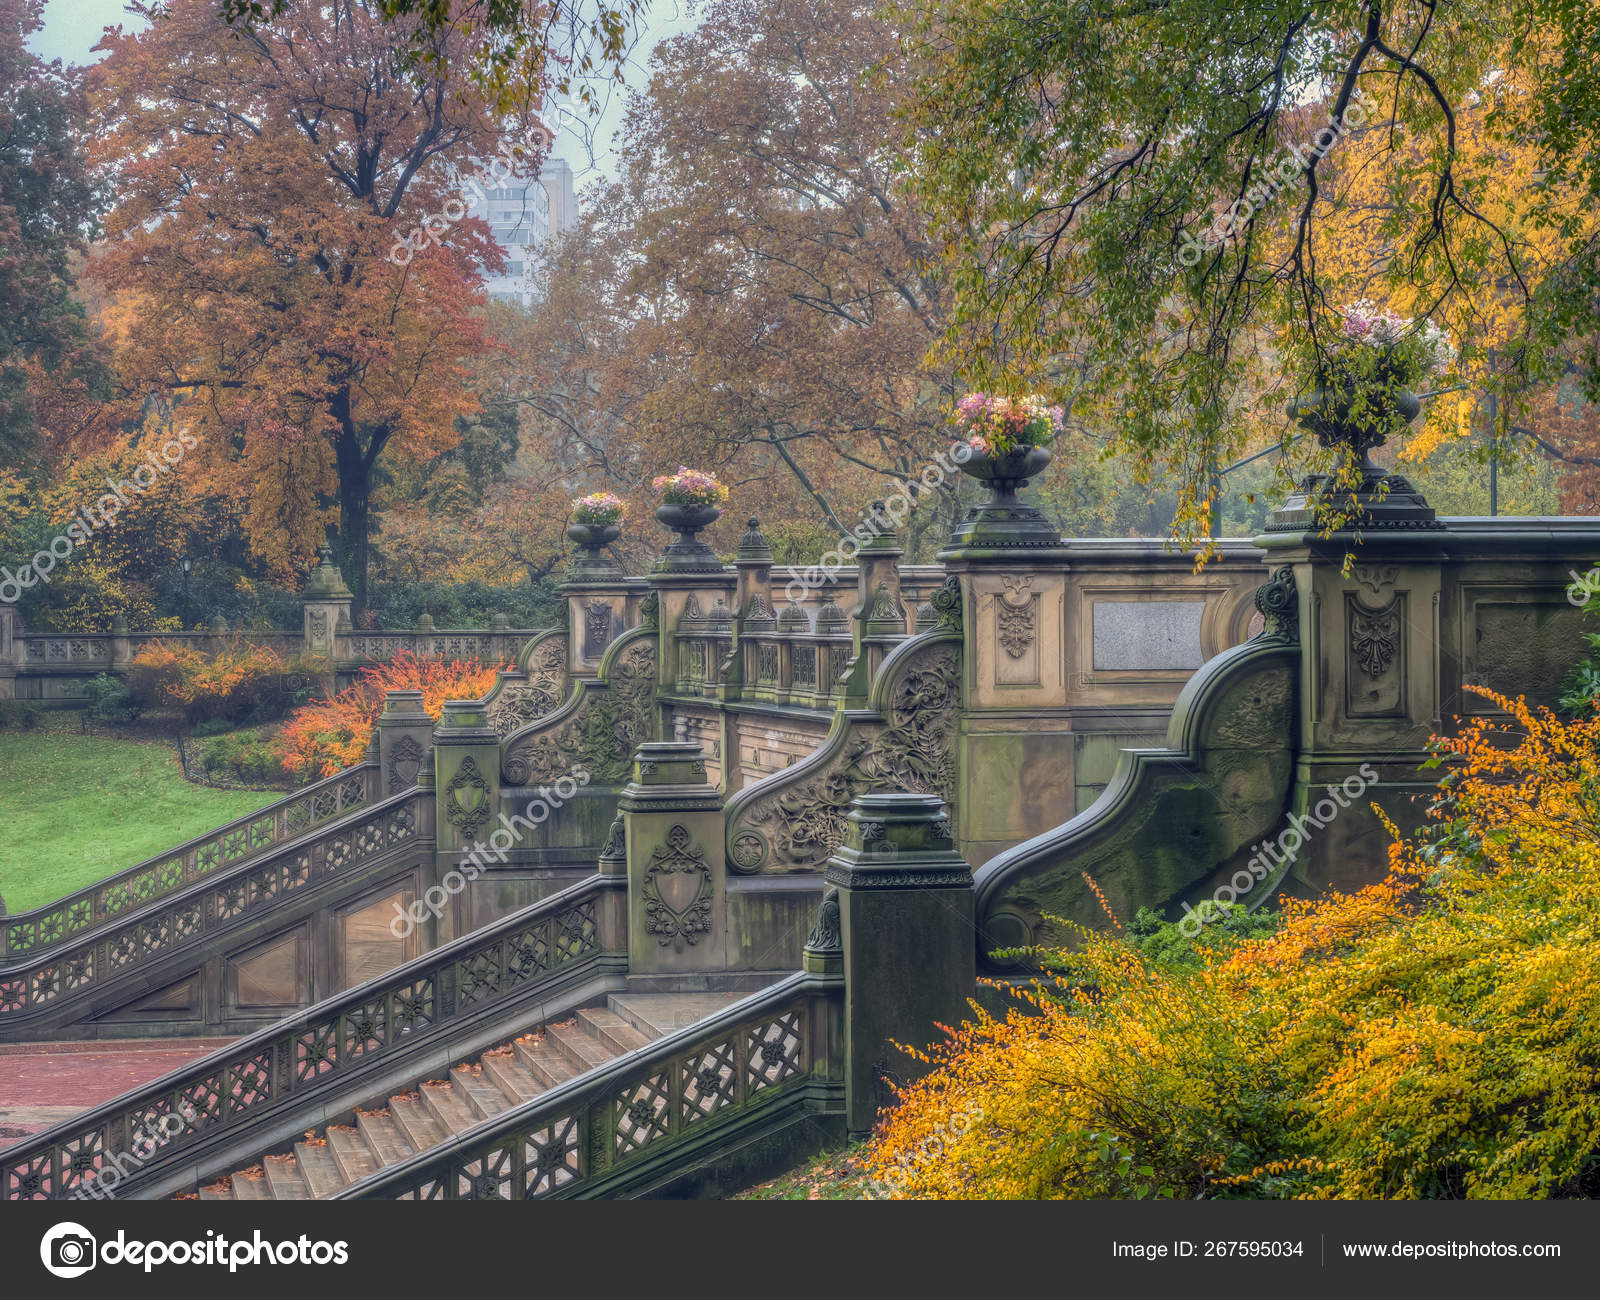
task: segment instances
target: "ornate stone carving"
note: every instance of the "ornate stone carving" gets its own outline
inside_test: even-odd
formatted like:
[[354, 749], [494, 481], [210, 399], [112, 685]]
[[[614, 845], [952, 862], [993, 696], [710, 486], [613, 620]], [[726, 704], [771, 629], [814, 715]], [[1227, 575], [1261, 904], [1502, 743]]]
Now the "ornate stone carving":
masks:
[[1381, 598], [1385, 589], [1393, 587], [1398, 573], [1398, 565], [1355, 564], [1352, 569], [1352, 579], [1362, 588], [1370, 592], [1374, 600]]
[[545, 783], [579, 770], [587, 771], [591, 781], [615, 785], [627, 779], [634, 749], [651, 736], [655, 702], [655, 642], [647, 637], [629, 644], [614, 663], [605, 689], [588, 688], [575, 712], [547, 730], [537, 729], [509, 743], [501, 767], [508, 783], [521, 786]]
[[1298, 636], [1298, 594], [1292, 566], [1283, 566], [1276, 571], [1271, 578], [1258, 589], [1255, 595], [1255, 605], [1264, 618], [1264, 635], [1285, 640], [1296, 640]]
[[640, 613], [641, 625], [648, 628], [658, 628], [659, 612], [659, 596], [657, 592], [651, 590], [643, 599], [640, 604]]
[[1370, 610], [1357, 599], [1351, 606], [1350, 631], [1350, 649], [1356, 660], [1369, 677], [1377, 678], [1382, 675], [1393, 661], [1399, 644], [1400, 622], [1397, 597], [1381, 610]]
[[598, 658], [610, 642], [613, 618], [613, 612], [610, 605], [600, 600], [590, 600], [585, 608], [585, 631], [584, 650], [586, 659]]
[[550, 637], [542, 642], [530, 658], [525, 681], [505, 681], [493, 697], [486, 711], [489, 722], [498, 735], [504, 737], [553, 711], [565, 699], [567, 644], [566, 636]]
[[945, 578], [939, 589], [930, 598], [929, 603], [937, 613], [939, 627], [944, 630], [961, 631], [963, 623], [961, 583], [956, 575], [952, 574]]
[[1013, 659], [1021, 658], [1033, 644], [1036, 636], [1036, 598], [1031, 589], [1032, 577], [1027, 575], [1019, 576], [1003, 575], [1001, 579], [1004, 589], [996, 604], [998, 638], [1006, 653]]
[[387, 789], [390, 795], [396, 794], [414, 785], [424, 756], [423, 748], [415, 738], [408, 735], [400, 738], [393, 751]]
[[822, 955], [842, 953], [842, 941], [839, 898], [837, 888], [831, 885], [825, 888], [814, 926], [805, 944], [805, 951]]
[[832, 762], [809, 775], [786, 774], [772, 793], [753, 802], [730, 829], [730, 865], [736, 870], [817, 868], [842, 843], [848, 806], [855, 795], [882, 790], [937, 794], [948, 802], [953, 799], [955, 779], [954, 739], [960, 680], [956, 646], [946, 643], [926, 648], [910, 659], [891, 688], [884, 724], [857, 723]]
[[694, 845], [686, 828], [679, 824], [671, 827], [663, 845], [657, 847], [645, 872], [641, 894], [644, 903], [647, 932], [656, 936], [662, 947], [671, 944], [678, 953], [711, 930], [712, 874], [703, 850]]
[[308, 612], [308, 624], [310, 636], [313, 644], [321, 645], [325, 642], [329, 629], [329, 616], [327, 611], [322, 609], [313, 609]]
[[601, 849], [599, 855], [600, 859], [625, 860], [626, 855], [625, 844], [625, 820], [622, 814], [618, 813], [611, 824], [606, 842]]
[[446, 788], [446, 818], [466, 838], [473, 838], [487, 821], [492, 811], [489, 785], [479, 770], [473, 757], [469, 755], [464, 760]]

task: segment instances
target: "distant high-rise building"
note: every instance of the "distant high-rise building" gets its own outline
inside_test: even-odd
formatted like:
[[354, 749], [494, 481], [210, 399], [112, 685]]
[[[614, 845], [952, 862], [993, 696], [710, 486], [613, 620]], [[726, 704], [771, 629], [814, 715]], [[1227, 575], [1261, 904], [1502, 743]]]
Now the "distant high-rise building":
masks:
[[531, 307], [537, 294], [536, 274], [549, 238], [571, 228], [578, 218], [572, 171], [565, 159], [548, 158], [536, 177], [505, 179], [470, 202], [469, 215], [486, 220], [494, 238], [505, 252], [507, 265], [503, 273], [483, 276], [490, 298]]

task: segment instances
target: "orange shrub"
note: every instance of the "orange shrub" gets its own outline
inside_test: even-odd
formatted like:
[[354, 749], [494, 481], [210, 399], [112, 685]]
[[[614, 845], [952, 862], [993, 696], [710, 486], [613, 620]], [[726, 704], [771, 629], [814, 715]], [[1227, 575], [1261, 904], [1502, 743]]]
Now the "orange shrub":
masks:
[[327, 776], [361, 761], [371, 741], [387, 690], [406, 689], [422, 691], [424, 711], [435, 721], [441, 716], [444, 702], [449, 699], [480, 699], [494, 686], [498, 672], [511, 665], [420, 657], [403, 650], [390, 661], [361, 668], [356, 682], [336, 694], [311, 702], [295, 711], [278, 738], [283, 767], [301, 777]]
[[281, 715], [291, 702], [294, 677], [313, 674], [322, 667], [301, 657], [287, 659], [271, 648], [236, 638], [214, 651], [182, 642], [157, 641], [143, 647], [133, 660], [128, 673], [128, 687], [141, 706], [178, 705], [190, 723], [219, 718], [230, 722], [265, 721]]

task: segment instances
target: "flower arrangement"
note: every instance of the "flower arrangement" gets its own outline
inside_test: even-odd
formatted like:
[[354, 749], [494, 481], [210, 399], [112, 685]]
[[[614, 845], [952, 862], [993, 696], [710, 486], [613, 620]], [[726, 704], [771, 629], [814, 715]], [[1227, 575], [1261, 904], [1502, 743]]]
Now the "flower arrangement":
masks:
[[1446, 367], [1455, 356], [1447, 333], [1431, 321], [1416, 322], [1375, 306], [1370, 299], [1361, 299], [1343, 308], [1337, 328], [1338, 341], [1333, 349], [1333, 367], [1353, 378], [1382, 380], [1402, 387], [1413, 384]]
[[1063, 432], [1064, 412], [1062, 406], [1049, 404], [1037, 394], [1014, 398], [972, 391], [957, 402], [956, 424], [975, 452], [989, 456], [1001, 456], [1019, 449], [1047, 446]]
[[654, 477], [653, 487], [661, 492], [663, 504], [716, 506], [727, 500], [729, 495], [728, 488], [712, 475], [680, 465], [675, 474]]
[[571, 514], [574, 523], [587, 526], [606, 526], [620, 524], [625, 516], [625, 507], [621, 498], [610, 492], [598, 492], [574, 500], [571, 504]]

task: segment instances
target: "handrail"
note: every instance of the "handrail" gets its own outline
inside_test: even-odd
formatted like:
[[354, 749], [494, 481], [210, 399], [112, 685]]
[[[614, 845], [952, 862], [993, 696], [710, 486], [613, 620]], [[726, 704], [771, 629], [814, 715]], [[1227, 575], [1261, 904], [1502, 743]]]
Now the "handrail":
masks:
[[745, 998], [709, 1018], [641, 1047], [337, 1192], [331, 1199], [517, 1200], [576, 1194], [683, 1146], [684, 1141], [719, 1129], [758, 1108], [775, 1116], [777, 1095], [838, 1074], [827, 1016], [842, 1010], [843, 977], [800, 972]]
[[0, 970], [0, 1031], [70, 994], [101, 986], [205, 933], [231, 926], [242, 917], [269, 908], [286, 896], [336, 875], [348, 875], [355, 867], [419, 837], [417, 805], [432, 794], [413, 788], [368, 808], [359, 809], [309, 835], [282, 845], [217, 878], [205, 877], [174, 892], [167, 901], [129, 913], [117, 928], [96, 932], [52, 953], [36, 964], [20, 964]]
[[340, 1084], [355, 1071], [394, 1057], [415, 1042], [530, 987], [533, 983], [602, 953], [597, 899], [608, 890], [626, 887], [622, 878], [596, 875], [354, 988], [334, 996], [0, 1153], [0, 1200], [51, 1200], [84, 1195], [107, 1165], [120, 1169], [131, 1159], [137, 1168], [117, 1188], [125, 1191], [134, 1175], [145, 1179], [225, 1130], [234, 1130], [268, 1110]]
[[252, 861], [264, 851], [371, 802], [378, 785], [378, 763], [368, 761], [354, 765], [82, 889], [34, 909], [0, 917], [0, 975], [6, 958], [40, 955], [218, 871]]

